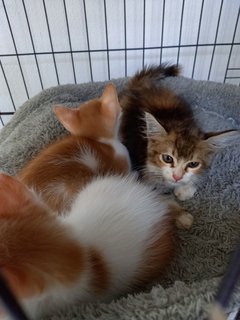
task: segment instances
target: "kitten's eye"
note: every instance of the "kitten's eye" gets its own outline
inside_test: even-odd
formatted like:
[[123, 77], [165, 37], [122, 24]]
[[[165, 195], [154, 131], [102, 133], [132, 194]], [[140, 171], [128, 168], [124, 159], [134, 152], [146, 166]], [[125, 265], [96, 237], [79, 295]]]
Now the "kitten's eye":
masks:
[[173, 159], [170, 155], [164, 154], [162, 154], [162, 160], [166, 163], [173, 163]]
[[201, 164], [198, 162], [189, 162], [187, 165], [187, 167], [192, 168], [196, 168]]

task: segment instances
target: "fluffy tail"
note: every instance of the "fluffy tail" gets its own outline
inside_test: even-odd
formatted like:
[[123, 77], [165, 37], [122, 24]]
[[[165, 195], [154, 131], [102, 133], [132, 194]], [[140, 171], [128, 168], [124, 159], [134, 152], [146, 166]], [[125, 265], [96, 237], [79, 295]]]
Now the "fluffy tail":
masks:
[[153, 65], [145, 67], [140, 71], [136, 73], [130, 81], [129, 86], [133, 88], [145, 86], [146, 87], [154, 85], [156, 85], [158, 81], [171, 76], [178, 76], [180, 72], [180, 68], [176, 65], [175, 65], [161, 64], [163, 65], [155, 66]]
[[4, 174], [0, 174], [0, 265], [1, 269], [12, 289], [19, 298], [31, 297], [43, 293], [49, 288], [57, 284], [66, 285], [70, 285], [74, 283], [82, 270], [83, 264], [83, 255], [82, 250], [65, 225], [46, 208], [35, 195], [16, 179]]

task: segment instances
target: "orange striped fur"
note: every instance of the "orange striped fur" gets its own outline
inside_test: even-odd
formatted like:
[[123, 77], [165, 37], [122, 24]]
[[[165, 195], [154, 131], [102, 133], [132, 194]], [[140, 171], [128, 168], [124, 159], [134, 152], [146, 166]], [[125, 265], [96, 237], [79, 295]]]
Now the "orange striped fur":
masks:
[[84, 266], [84, 250], [70, 235], [67, 228], [59, 223], [54, 215], [38, 200], [36, 196], [21, 183], [13, 178], [0, 173], [0, 201], [1, 205], [0, 210], [0, 266], [10, 285], [16, 294], [21, 297], [30, 297], [45, 291], [56, 282], [66, 285], [73, 284], [77, 279]]
[[[80, 192], [69, 214], [64, 217], [52, 214], [52, 212], [33, 191], [29, 190], [23, 183], [15, 178], [0, 174], [0, 254], [0, 267], [14, 292], [26, 307], [32, 318], [42, 315], [79, 301], [108, 300], [135, 289], [139, 289], [159, 278], [170, 263], [175, 251], [175, 234], [173, 221], [178, 213], [177, 205], [159, 200], [157, 193], [139, 183], [132, 177], [110, 177], [99, 179], [89, 184], [86, 189]], [[52, 298], [54, 303], [49, 304]]]
[[[43, 150], [21, 170], [18, 176], [20, 180], [37, 191], [52, 210], [63, 213], [69, 210], [77, 192], [95, 177], [111, 174], [120, 174], [128, 172], [129, 168], [128, 154], [127, 150], [118, 154], [116, 149], [110, 142], [115, 142], [120, 143], [117, 137], [117, 128], [121, 109], [118, 100], [116, 89], [111, 83], [105, 89], [101, 98], [95, 99], [85, 103], [74, 109], [67, 108], [62, 106], [55, 106], [54, 111], [59, 120], [71, 134], [55, 142], [48, 146]], [[121, 145], [124, 151], [126, 149]]]

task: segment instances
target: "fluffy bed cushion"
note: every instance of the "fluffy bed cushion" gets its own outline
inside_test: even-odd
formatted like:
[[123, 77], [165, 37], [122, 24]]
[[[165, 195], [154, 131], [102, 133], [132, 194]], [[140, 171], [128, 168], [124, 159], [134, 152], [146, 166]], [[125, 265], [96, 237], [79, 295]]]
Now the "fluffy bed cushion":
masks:
[[[206, 319], [209, 302], [213, 300], [219, 281], [225, 270], [240, 233], [240, 142], [219, 152], [215, 157], [211, 167], [205, 175], [194, 198], [183, 203], [184, 207], [194, 215], [195, 221], [190, 231], [179, 231], [179, 244], [178, 253], [167, 274], [160, 283], [142, 293], [125, 297], [107, 304], [83, 304], [76, 305], [66, 311], [54, 315], [51, 319], [100, 319], [142, 319], [146, 320], [161, 319]], [[51, 141], [66, 133], [52, 113], [52, 106], [56, 104], [63, 104], [71, 107], [100, 95], [106, 83], [102, 82], [77, 85], [64, 85], [45, 90], [25, 103], [16, 113], [10, 122], [0, 132], [0, 170], [14, 174], [31, 158], [42, 148]], [[236, 128], [240, 128], [240, 88], [232, 85], [226, 85], [210, 82], [192, 80], [181, 77], [164, 79], [165, 85], [184, 97], [191, 105], [200, 124], [203, 128], [210, 131]], [[240, 299], [240, 292], [236, 292], [230, 309], [235, 309], [236, 302]], [[113, 81], [120, 90], [126, 82], [126, 78]]]

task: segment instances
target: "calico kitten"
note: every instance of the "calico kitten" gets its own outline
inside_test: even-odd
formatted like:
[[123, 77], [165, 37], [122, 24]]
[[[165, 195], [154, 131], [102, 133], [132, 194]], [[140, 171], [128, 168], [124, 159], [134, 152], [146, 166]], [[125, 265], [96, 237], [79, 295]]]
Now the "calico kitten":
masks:
[[54, 112], [58, 119], [69, 132], [69, 135], [49, 145], [42, 151], [20, 171], [18, 178], [30, 187], [34, 189], [41, 194], [42, 198], [53, 211], [64, 213], [69, 209], [76, 193], [95, 177], [110, 174], [122, 174], [128, 172], [130, 168], [129, 156], [127, 150], [121, 143], [118, 138], [118, 129], [119, 125], [121, 108], [119, 104], [116, 90], [113, 84], [109, 84], [105, 89], [101, 97], [82, 104], [77, 108], [73, 109], [62, 106], [55, 106]]
[[133, 169], [138, 170], [141, 176], [153, 183], [163, 183], [168, 187], [174, 188], [174, 192], [179, 200], [185, 200], [191, 198], [194, 194], [196, 190], [196, 183], [202, 172], [206, 169], [210, 162], [213, 153], [217, 148], [225, 146], [239, 139], [240, 131], [234, 130], [206, 133], [201, 130], [196, 123], [191, 108], [188, 104], [182, 97], [178, 96], [172, 91], [162, 86], [159, 80], [169, 76], [177, 76], [179, 72], [178, 66], [173, 65], [171, 66], [165, 66], [149, 67], [137, 72], [129, 82], [127, 86], [120, 94], [120, 103], [123, 109], [122, 123], [120, 128], [123, 143], [128, 149]]
[[78, 193], [70, 211], [64, 216], [54, 215], [37, 194], [28, 188], [20, 181], [4, 174], [0, 174], [0, 262], [1, 270], [13, 291], [33, 319], [41, 317], [82, 301], [107, 301], [157, 280], [171, 260], [174, 253], [175, 232], [172, 221], [177, 213], [177, 205], [167, 201], [149, 187], [140, 183], [132, 176], [121, 177], [117, 176], [98, 178], [89, 183], [82, 191]]

